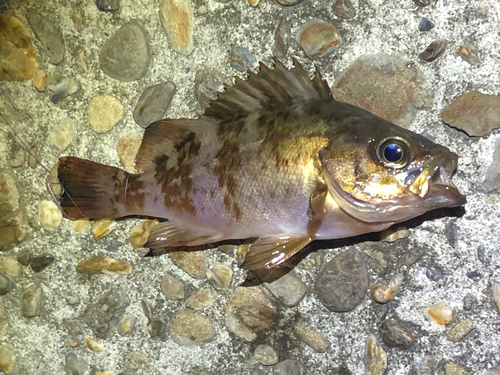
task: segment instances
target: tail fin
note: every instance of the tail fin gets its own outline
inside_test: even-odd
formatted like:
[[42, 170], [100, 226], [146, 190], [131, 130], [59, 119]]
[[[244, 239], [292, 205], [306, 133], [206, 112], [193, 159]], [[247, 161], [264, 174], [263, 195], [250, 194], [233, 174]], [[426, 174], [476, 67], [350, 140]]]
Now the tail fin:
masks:
[[72, 219], [86, 218], [90, 219], [117, 218], [127, 215], [126, 204], [126, 193], [128, 181], [131, 175], [125, 171], [117, 168], [86, 160], [74, 157], [64, 157], [59, 159], [58, 174], [58, 178], [63, 190], [60, 199], [60, 207], [67, 216]]

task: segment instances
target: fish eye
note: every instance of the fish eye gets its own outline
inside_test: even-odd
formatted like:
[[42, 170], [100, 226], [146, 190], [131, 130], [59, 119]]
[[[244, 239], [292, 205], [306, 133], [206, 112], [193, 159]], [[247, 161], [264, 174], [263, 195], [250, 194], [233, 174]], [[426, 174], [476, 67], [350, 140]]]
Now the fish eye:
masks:
[[392, 168], [402, 168], [407, 165], [410, 160], [410, 149], [407, 141], [403, 139], [398, 137], [399, 138], [388, 138], [384, 139], [378, 144], [376, 152], [378, 159], [386, 166]]

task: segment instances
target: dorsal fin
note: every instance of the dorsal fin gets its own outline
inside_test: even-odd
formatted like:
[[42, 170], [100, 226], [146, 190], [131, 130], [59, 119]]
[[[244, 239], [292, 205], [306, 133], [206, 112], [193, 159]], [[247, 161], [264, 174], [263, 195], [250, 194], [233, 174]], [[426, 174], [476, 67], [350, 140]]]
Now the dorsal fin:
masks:
[[225, 92], [218, 94], [218, 98], [210, 103], [210, 107], [206, 109], [204, 116], [214, 119], [221, 120], [237, 117], [244, 116], [253, 111], [270, 106], [290, 105], [298, 101], [319, 100], [333, 100], [329, 86], [323, 79], [317, 67], [314, 78], [310, 79], [307, 73], [297, 60], [293, 57], [294, 68], [289, 70], [278, 59], [273, 58], [275, 65], [273, 70], [260, 63], [258, 73], [248, 72], [248, 80], [236, 79], [235, 86], [225, 85]]

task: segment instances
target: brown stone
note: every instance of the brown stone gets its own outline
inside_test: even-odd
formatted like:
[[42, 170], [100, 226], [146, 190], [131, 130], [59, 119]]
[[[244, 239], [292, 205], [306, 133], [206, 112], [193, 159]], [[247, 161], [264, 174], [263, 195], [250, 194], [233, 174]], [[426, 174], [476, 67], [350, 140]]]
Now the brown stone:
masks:
[[122, 274], [126, 275], [131, 273], [132, 269], [129, 263], [124, 261], [114, 259], [102, 256], [96, 256], [89, 259], [83, 261], [79, 263], [76, 267], [76, 272], [84, 274], [100, 274], [107, 273]]
[[169, 46], [177, 52], [183, 55], [190, 55], [194, 49], [193, 38], [194, 12], [190, 0], [165, 0], [160, 5], [159, 13], [161, 22], [164, 28], [168, 40]]

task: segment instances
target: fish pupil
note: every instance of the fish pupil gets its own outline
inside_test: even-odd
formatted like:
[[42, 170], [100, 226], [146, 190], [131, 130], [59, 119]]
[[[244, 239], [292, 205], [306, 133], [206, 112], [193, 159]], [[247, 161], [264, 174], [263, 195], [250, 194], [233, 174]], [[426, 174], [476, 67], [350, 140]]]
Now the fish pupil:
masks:
[[384, 158], [389, 162], [393, 163], [397, 162], [401, 160], [403, 156], [403, 152], [402, 148], [398, 145], [394, 143], [392, 143], [387, 145], [384, 149]]

